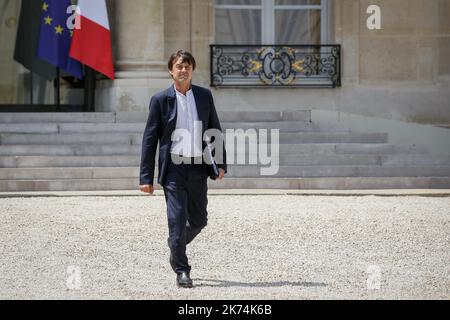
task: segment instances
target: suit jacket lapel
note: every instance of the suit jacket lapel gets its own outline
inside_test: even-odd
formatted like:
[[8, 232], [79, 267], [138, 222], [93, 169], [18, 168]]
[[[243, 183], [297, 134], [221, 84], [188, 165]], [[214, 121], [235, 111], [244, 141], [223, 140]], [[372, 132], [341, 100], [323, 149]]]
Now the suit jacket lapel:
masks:
[[168, 131], [171, 136], [172, 132], [176, 129], [177, 113], [177, 103], [175, 90], [173, 86], [169, 87], [169, 92], [167, 100], [168, 101], [169, 117], [167, 125]]
[[204, 112], [204, 107], [201, 99], [200, 94], [195, 86], [192, 86], [192, 90], [193, 92], [196, 105], [197, 113], [200, 121], [202, 121], [202, 132], [204, 132], [206, 130], [207, 126], [207, 115], [205, 111]]

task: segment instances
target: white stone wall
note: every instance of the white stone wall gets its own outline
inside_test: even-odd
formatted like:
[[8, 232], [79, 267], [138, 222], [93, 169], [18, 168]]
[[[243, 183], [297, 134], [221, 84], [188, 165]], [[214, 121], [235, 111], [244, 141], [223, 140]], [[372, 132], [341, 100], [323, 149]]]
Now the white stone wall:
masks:
[[[283, 110], [314, 109], [335, 110], [363, 115], [421, 123], [450, 123], [450, 19], [450, 0], [332, 0], [331, 43], [343, 44], [343, 87], [334, 89], [299, 89], [276, 88], [252, 89], [213, 89], [217, 107], [223, 110]], [[190, 50], [197, 59], [198, 66], [194, 78], [195, 83], [209, 87], [209, 45], [214, 43], [214, 13], [212, 0], [141, 0], [142, 6], [138, 14], [123, 9], [130, 4], [124, 0], [116, 0], [114, 5], [122, 10], [115, 10], [116, 27], [121, 29], [116, 34], [115, 43], [119, 57], [117, 59], [119, 72], [136, 71], [136, 66], [123, 64], [123, 61], [164, 61], [157, 76], [149, 74], [125, 84], [120, 76], [116, 83], [100, 86], [108, 90], [101, 93], [101, 100], [110, 95], [108, 103], [99, 102], [102, 110], [146, 110], [149, 97], [154, 91], [171, 83], [165, 68], [165, 61], [172, 52], [180, 48]], [[371, 31], [366, 28], [367, 8], [371, 4], [378, 4], [382, 10], [382, 30]], [[151, 39], [145, 36], [147, 30], [152, 34]]]
[[[244, 89], [213, 89], [217, 107], [222, 110], [279, 110], [319, 109], [340, 111], [375, 117], [421, 123], [450, 124], [450, 37], [450, 0], [331, 0], [331, 43], [342, 44], [342, 87], [334, 89], [278, 88]], [[171, 82], [167, 69], [167, 57], [180, 47], [191, 51], [197, 59], [197, 69], [194, 76], [194, 83], [209, 87], [210, 75], [210, 52], [209, 45], [214, 43], [214, 15], [213, 0], [108, 0], [117, 80], [99, 80], [97, 87], [96, 111], [146, 111], [151, 95], [169, 86]], [[16, 81], [18, 65], [2, 62], [8, 55], [11, 60], [15, 34], [6, 27], [6, 21], [2, 21], [0, 69], [3, 75], [0, 85], [0, 93], [7, 101], [7, 95], [15, 94], [11, 87]], [[371, 4], [379, 5], [382, 10], [382, 30], [371, 31], [366, 28], [367, 8]], [[7, 13], [2, 16], [3, 20], [15, 14]], [[6, 1], [0, 0], [0, 5]]]

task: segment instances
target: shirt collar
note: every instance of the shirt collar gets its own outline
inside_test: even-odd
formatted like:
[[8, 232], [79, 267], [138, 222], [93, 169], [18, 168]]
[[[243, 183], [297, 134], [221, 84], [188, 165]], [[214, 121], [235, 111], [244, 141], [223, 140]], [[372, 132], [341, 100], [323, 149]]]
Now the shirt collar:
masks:
[[177, 95], [186, 96], [186, 97], [191, 95], [193, 94], [192, 89], [192, 85], [190, 88], [186, 93], [186, 95], [185, 95], [177, 90], [175, 84], [173, 86], [175, 91]]

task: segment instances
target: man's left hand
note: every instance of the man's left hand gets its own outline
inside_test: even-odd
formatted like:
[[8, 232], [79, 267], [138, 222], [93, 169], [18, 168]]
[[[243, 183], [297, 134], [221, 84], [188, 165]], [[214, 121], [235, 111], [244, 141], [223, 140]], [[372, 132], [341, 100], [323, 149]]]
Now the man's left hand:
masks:
[[219, 174], [218, 179], [221, 180], [224, 178], [225, 174], [225, 170], [221, 168], [219, 168]]

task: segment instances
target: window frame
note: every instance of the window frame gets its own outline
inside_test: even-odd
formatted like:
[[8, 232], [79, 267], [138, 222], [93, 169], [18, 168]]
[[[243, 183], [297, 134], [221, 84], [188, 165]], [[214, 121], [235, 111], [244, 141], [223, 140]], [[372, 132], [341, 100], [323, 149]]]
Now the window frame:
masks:
[[259, 5], [246, 5], [232, 4], [228, 5], [220, 4], [216, 4], [216, 0], [214, 0], [214, 17], [216, 9], [241, 10], [261, 10], [261, 33], [262, 44], [275, 44], [275, 14], [276, 10], [309, 10], [313, 9], [317, 10], [321, 10], [321, 37], [320, 44], [328, 44], [330, 39], [330, 0], [321, 0], [321, 5], [275, 5], [275, 0], [259, 0], [261, 1]]

